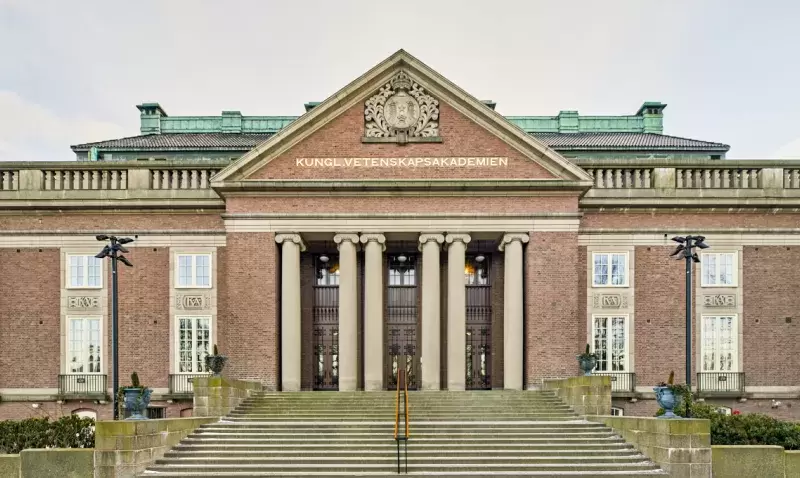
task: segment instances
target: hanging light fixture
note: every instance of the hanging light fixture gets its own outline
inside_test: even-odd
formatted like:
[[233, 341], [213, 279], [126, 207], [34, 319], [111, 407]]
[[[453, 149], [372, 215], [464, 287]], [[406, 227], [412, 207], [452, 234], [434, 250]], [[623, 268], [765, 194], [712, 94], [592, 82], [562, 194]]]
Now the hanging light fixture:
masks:
[[319, 261], [323, 263], [327, 263], [329, 262], [329, 258], [327, 255], [323, 254], [319, 256]]
[[398, 256], [397, 257], [397, 261], [402, 264], [406, 262], [408, 257], [402, 254]]
[[475, 257], [475, 261], [478, 263], [482, 263], [485, 259], [485, 256], [483, 255], [479, 255]]

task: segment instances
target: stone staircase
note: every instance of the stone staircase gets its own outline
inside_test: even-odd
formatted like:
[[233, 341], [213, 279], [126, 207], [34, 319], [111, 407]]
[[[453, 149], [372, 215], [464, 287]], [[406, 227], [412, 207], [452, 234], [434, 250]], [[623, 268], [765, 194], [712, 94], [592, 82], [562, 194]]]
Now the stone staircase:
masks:
[[[468, 391], [464, 392], [409, 392], [410, 430], [407, 459], [409, 474], [432, 476], [462, 476], [617, 477], [666, 476], [657, 466], [613, 433], [610, 428], [580, 419], [551, 392]], [[397, 474], [397, 451], [394, 439], [395, 394], [391, 392], [284, 392], [260, 394], [250, 398], [219, 422], [202, 426], [143, 473], [141, 477], [304, 477], [349, 476], [372, 477]]]

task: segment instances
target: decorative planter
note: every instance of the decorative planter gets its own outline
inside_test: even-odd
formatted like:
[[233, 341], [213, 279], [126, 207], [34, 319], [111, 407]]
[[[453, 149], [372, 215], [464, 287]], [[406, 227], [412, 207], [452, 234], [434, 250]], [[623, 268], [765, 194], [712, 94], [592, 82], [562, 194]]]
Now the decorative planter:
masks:
[[227, 361], [228, 357], [223, 355], [208, 355], [205, 359], [206, 366], [208, 370], [212, 371], [214, 376], [220, 376], [221, 373]]
[[125, 407], [132, 413], [126, 420], [142, 420], [147, 419], [144, 413], [146, 411], [150, 401], [152, 390], [148, 388], [143, 388], [125, 387], [123, 390]]
[[596, 358], [592, 357], [587, 358], [578, 356], [579, 365], [585, 376], [590, 376], [592, 371], [596, 365]]
[[673, 410], [680, 402], [680, 397], [674, 395], [673, 391], [668, 387], [662, 386], [654, 387], [657, 402], [665, 411], [664, 415], [663, 415], [658, 418], [682, 418], [674, 414]]

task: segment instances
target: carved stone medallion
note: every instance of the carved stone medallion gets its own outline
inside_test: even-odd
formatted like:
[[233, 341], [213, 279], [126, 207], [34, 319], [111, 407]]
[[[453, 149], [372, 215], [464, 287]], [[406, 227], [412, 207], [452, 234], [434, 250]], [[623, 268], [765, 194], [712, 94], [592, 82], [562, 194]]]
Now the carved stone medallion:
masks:
[[67, 304], [68, 309], [89, 309], [98, 308], [100, 305], [99, 301], [100, 297], [71, 296], [73, 297], [68, 297]]
[[210, 308], [211, 300], [210, 296], [196, 295], [181, 295], [176, 297], [176, 309], [193, 310], [197, 310]]
[[703, 295], [703, 305], [707, 307], [736, 307], [736, 294], [716, 294], [714, 295]]
[[628, 304], [628, 299], [626, 295], [620, 294], [595, 294], [593, 297], [593, 308], [627, 308]]
[[439, 102], [430, 95], [404, 71], [399, 71], [391, 80], [380, 89], [379, 93], [368, 99], [365, 104], [365, 138], [394, 138], [400, 141], [413, 141], [413, 138], [429, 138], [438, 137]]

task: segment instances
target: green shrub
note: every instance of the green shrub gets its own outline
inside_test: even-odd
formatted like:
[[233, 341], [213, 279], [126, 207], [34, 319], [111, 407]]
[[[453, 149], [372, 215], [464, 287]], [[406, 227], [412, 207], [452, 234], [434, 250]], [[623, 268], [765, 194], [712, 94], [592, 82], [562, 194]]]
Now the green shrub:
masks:
[[32, 418], [16, 421], [12, 420], [0, 421], [0, 454], [18, 454], [21, 450], [33, 448], [94, 448], [94, 420], [90, 418], [82, 418], [71, 414], [51, 422], [48, 418]]
[[[787, 450], [800, 450], [800, 424], [782, 421], [766, 415], [753, 413], [729, 415], [722, 414], [717, 411], [717, 407], [703, 403], [693, 402], [691, 408], [691, 418], [710, 419], [711, 445], [770, 445], [781, 446]], [[675, 414], [684, 417], [686, 416], [685, 400], [674, 410]], [[657, 416], [663, 415], [663, 409], [659, 409]]]

